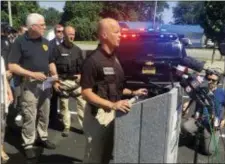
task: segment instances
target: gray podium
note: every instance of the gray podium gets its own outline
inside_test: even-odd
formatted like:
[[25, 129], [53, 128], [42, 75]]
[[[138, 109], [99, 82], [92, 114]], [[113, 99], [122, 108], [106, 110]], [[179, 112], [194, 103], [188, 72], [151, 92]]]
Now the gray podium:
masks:
[[125, 115], [118, 112], [115, 121], [114, 148], [114, 163], [177, 163], [178, 145], [180, 128], [181, 118], [181, 108], [182, 96], [179, 87], [172, 89], [168, 92], [157, 96], [152, 98], [146, 99], [137, 103], [132, 106], [131, 112]]

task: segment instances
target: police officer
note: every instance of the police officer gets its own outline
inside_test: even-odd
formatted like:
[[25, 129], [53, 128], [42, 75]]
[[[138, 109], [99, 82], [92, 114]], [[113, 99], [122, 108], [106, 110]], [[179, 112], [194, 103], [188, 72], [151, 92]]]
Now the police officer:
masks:
[[[58, 112], [57, 114], [58, 104], [58, 97], [56, 92], [53, 88], [52, 98], [51, 96], [50, 111], [50, 126], [57, 126], [57, 122], [58, 118], [57, 120]], [[62, 25], [58, 24], [54, 27], [55, 38], [50, 41], [50, 51], [54, 51], [56, 47], [60, 45], [62, 43], [63, 39], [63, 33], [64, 27]]]
[[9, 55], [9, 70], [18, 75], [22, 76], [21, 88], [21, 101], [23, 121], [22, 130], [23, 147], [24, 147], [26, 158], [34, 158], [36, 155], [33, 147], [35, 143], [36, 135], [36, 130], [37, 130], [39, 139], [37, 143], [41, 146], [50, 149], [55, 149], [55, 145], [48, 140], [48, 134], [49, 110], [49, 99], [51, 95], [51, 91], [50, 88], [45, 88], [43, 81], [46, 80], [49, 74], [57, 76], [55, 65], [52, 61], [49, 53], [48, 46], [48, 41], [42, 37], [46, 28], [44, 17], [41, 15], [36, 13], [32, 13], [27, 16], [26, 24], [27, 22], [28, 31], [23, 35], [17, 38], [12, 47], [11, 51]]
[[50, 44], [54, 45], [52, 46], [55, 47], [56, 45], [60, 45], [62, 43], [63, 39], [63, 33], [64, 27], [62, 25], [58, 24], [56, 26], [55, 24], [54, 30], [55, 38], [51, 40], [50, 39]]
[[83, 162], [86, 163], [108, 163], [112, 154], [113, 126], [113, 121], [115, 117], [115, 111], [117, 110], [127, 113], [130, 109], [130, 105], [127, 100], [121, 100], [121, 95], [147, 95], [147, 89], [141, 89], [133, 91], [129, 89], [123, 88], [124, 76], [123, 70], [119, 62], [116, 57], [115, 50], [119, 45], [121, 34], [119, 25], [117, 21], [113, 19], [109, 18], [105, 18], [100, 21], [98, 27], [98, 37], [100, 41], [99, 47], [86, 59], [82, 68], [81, 80], [82, 94], [87, 103], [85, 110], [84, 121], [84, 131], [87, 141], [87, 145]]
[[69, 134], [71, 123], [69, 107], [69, 97], [72, 96], [76, 99], [78, 116], [78, 119], [81, 126], [83, 125], [83, 114], [85, 103], [85, 102], [82, 98], [81, 94], [80, 79], [81, 66], [83, 62], [82, 53], [81, 49], [75, 45], [73, 43], [75, 36], [75, 30], [74, 28], [70, 26], [66, 26], [64, 29], [64, 39], [62, 44], [60, 45], [55, 49], [57, 51], [53, 51], [54, 61], [56, 65], [58, 74], [60, 81], [55, 83], [54, 86], [55, 90], [58, 92], [60, 99], [60, 108], [61, 114], [63, 118], [64, 130], [62, 134], [62, 136], [67, 137]]

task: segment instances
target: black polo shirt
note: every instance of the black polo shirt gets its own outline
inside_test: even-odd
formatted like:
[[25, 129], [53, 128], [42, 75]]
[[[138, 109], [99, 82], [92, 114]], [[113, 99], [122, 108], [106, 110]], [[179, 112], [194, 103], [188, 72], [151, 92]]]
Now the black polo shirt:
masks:
[[[100, 46], [89, 56], [88, 56], [84, 62], [82, 69], [81, 78], [81, 83], [82, 89], [92, 88], [93, 89], [97, 84], [98, 83], [104, 81], [105, 76], [109, 76], [112, 69], [115, 74], [114, 77], [114, 82], [118, 85], [116, 86], [123, 85], [124, 81], [124, 73], [122, 68], [118, 60], [117, 59], [115, 54], [107, 54]], [[117, 91], [120, 92], [122, 91]]]
[[49, 41], [46, 39], [42, 37], [35, 39], [30, 38], [27, 32], [23, 35], [18, 37], [13, 44], [9, 55], [8, 62], [10, 63], [14, 63], [18, 64], [25, 69], [36, 72], [42, 72], [47, 74], [49, 71], [49, 65], [52, 61], [52, 57], [50, 57], [49, 48]]

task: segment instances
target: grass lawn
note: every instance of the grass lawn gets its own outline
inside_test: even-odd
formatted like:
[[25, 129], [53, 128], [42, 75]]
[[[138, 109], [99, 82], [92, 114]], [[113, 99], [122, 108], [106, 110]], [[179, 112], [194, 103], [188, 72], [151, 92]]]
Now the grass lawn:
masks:
[[97, 45], [98, 43], [98, 41], [76, 41], [73, 43], [78, 44], [84, 44], [93, 45]]

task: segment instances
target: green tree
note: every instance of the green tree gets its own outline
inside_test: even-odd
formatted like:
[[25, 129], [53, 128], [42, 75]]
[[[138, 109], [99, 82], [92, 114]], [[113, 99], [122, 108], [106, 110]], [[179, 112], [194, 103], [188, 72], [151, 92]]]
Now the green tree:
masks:
[[201, 26], [203, 27], [205, 35], [209, 38], [213, 40], [215, 42], [220, 43], [224, 38], [225, 40], [225, 2], [219, 1], [221, 2], [206, 1], [204, 4], [204, 8], [205, 12], [203, 16], [202, 14], [202, 19]]
[[[13, 24], [14, 27], [17, 28], [22, 25], [24, 25], [26, 20], [26, 16], [30, 13], [35, 12], [40, 12], [41, 10], [37, 2], [35, 1], [11, 1], [12, 18]], [[8, 2], [6, 1], [1, 1], [1, 12], [2, 16], [1, 20], [4, 21], [8, 22]]]
[[201, 21], [201, 15], [203, 14], [204, 10], [204, 2], [200, 1], [181, 1], [179, 2], [178, 2], [177, 6], [173, 8], [174, 25], [175, 24], [199, 24]]
[[46, 24], [49, 26], [54, 26], [54, 25], [59, 23], [61, 18], [61, 14], [62, 15], [59, 11], [52, 7], [51, 7], [47, 9], [42, 9], [41, 13], [45, 18]]
[[61, 21], [60, 23], [66, 25], [71, 25], [75, 27], [76, 29], [76, 40], [95, 40], [96, 38], [96, 26], [97, 22], [99, 19], [99, 13], [101, 12], [103, 5], [102, 7], [102, 2], [96, 2], [76, 1], [67, 1], [65, 4], [64, 8], [64, 12], [62, 16]]
[[[155, 2], [153, 1], [123, 1], [125, 2], [119, 1], [106, 1], [102, 3], [104, 4], [103, 11], [99, 14], [103, 17], [111, 17], [117, 20], [122, 21], [153, 21]], [[160, 15], [164, 10], [165, 8], [169, 8], [167, 2], [163, 1], [158, 1], [157, 4], [157, 13], [156, 20], [160, 20]]]

